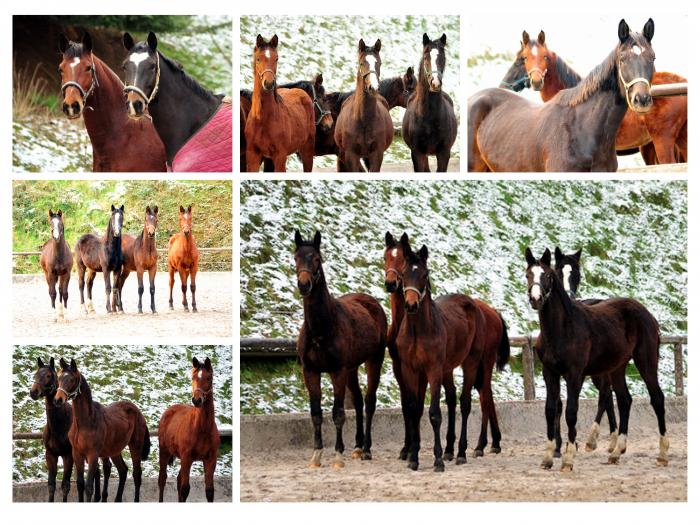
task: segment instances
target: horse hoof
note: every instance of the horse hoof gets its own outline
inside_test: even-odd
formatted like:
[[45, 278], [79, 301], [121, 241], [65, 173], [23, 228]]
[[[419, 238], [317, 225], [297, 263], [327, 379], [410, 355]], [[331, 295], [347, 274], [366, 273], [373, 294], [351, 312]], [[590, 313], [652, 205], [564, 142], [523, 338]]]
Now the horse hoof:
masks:
[[546, 460], [541, 463], [540, 468], [545, 470], [549, 470], [552, 468], [553, 464], [553, 462], [551, 461], [546, 461]]
[[174, 309], [173, 305], [170, 305], [169, 308], [172, 312]]
[[418, 469], [418, 462], [416, 461], [410, 461], [408, 464], [408, 468], [414, 471], [417, 471]]
[[483, 450], [477, 449], [476, 448], [473, 452], [472, 457], [476, 458], [477, 457], [483, 457], [484, 455], [484, 454]]
[[408, 453], [406, 449], [402, 449], [400, 452], [399, 456], [399, 460], [405, 461], [408, 457]]
[[434, 472], [444, 472], [445, 470], [445, 466], [443, 462], [441, 461], [434, 465]]
[[308, 465], [308, 468], [312, 469], [316, 469], [321, 467], [321, 464], [319, 463], [310, 462]]
[[357, 459], [361, 458], [363, 454], [361, 449], [357, 448], [355, 449], [354, 449], [351, 455], [352, 459]]
[[553, 454], [553, 457], [556, 458], [560, 458], [561, 456], [561, 451], [559, 450], [555, 450]]
[[668, 459], [661, 458], [657, 458], [656, 462], [657, 466], [660, 466], [664, 467], [668, 466]]
[[370, 451], [364, 451], [366, 452], [362, 452], [361, 459], [362, 460], [372, 460], [372, 455]]
[[153, 315], [157, 315], [158, 313], [156, 310], [152, 310], [152, 313]]
[[443, 460], [446, 461], [453, 461], [454, 459], [454, 454], [452, 453], [447, 453], [443, 454]]
[[196, 307], [193, 307], [192, 310], [193, 313], [197, 313], [198, 311]]
[[467, 463], [467, 461], [466, 456], [458, 456], [455, 462], [456, 465], [462, 465]]
[[499, 447], [491, 447], [490, 452], [492, 454], [500, 454], [501, 452], [501, 448]]
[[612, 456], [608, 458], [608, 464], [615, 465], [619, 463], [619, 457], [614, 457]]
[[343, 460], [337, 459], [333, 461], [332, 465], [331, 465], [333, 469], [338, 470], [343, 469], [345, 466], [345, 464]]
[[561, 467], [561, 472], [572, 472], [573, 470], [573, 465], [571, 464], [563, 464]]
[[591, 452], [597, 449], [597, 443], [586, 443], [585, 447], [585, 451], [587, 452]]

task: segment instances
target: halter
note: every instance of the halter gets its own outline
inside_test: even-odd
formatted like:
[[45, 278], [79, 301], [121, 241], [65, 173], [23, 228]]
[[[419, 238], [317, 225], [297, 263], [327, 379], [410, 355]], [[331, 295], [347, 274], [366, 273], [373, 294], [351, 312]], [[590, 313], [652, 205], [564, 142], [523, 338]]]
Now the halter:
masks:
[[[267, 92], [274, 90], [276, 87], [276, 72], [271, 69], [268, 68], [264, 70], [258, 75], [262, 85], [263, 90]], [[270, 72], [273, 76], [273, 84], [272, 88], [268, 89], [265, 86], [264, 82], [262, 82], [264, 74]]]
[[628, 107], [634, 111], [633, 105], [631, 103], [629, 92], [630, 88], [639, 83], [645, 83], [650, 90], [650, 81], [643, 77], [639, 77], [635, 78], [628, 82], [624, 78], [621, 69], [621, 65], [619, 59], [618, 61], [617, 67], [618, 71], [618, 76], [624, 87], [626, 100]]
[[500, 87], [505, 87], [511, 90], [515, 91], [515, 88], [519, 86], [522, 83], [524, 88], [526, 84], [526, 81], [530, 81], [530, 79], [529, 75], [527, 75], [517, 79], [513, 82], [511, 83], [503, 81], [500, 82]]
[[539, 67], [533, 67], [533, 68], [527, 71], [527, 77], [530, 81], [531, 85], [532, 83], [532, 73], [535, 72], [539, 72], [542, 78], [542, 81], [544, 84], [544, 80], [546, 75], [548, 71], [548, 68], [545, 68], [543, 72]]
[[419, 297], [419, 299], [418, 303], [420, 304], [426, 295], [428, 286], [426, 285], [422, 291], [415, 287], [409, 286], [405, 286], [405, 284], [403, 288], [404, 290], [404, 299], [406, 298], [406, 294], [408, 291], [412, 291], [416, 293]]
[[143, 90], [138, 87], [134, 85], [126, 85], [123, 90], [126, 95], [130, 92], [134, 92], [138, 95], [143, 99], [147, 106], [153, 101], [159, 89], [160, 75], [161, 70], [160, 65], [159, 57], [160, 53], [156, 51], [155, 53], [156, 57], [156, 75], [155, 84], [150, 96], [147, 96]]
[[405, 77], [404, 76], [400, 76], [401, 79], [403, 91], [404, 96], [408, 97], [410, 94], [410, 92], [406, 83]]
[[299, 278], [302, 274], [309, 274], [311, 277], [311, 286], [309, 290], [309, 294], [313, 288], [313, 285], [317, 283], [317, 282], [320, 277], [321, 272], [321, 268], [319, 266], [319, 268], [315, 273], [311, 271], [306, 269], [302, 269], [298, 271], [297, 272], [297, 276], [298, 280]]
[[385, 279], [389, 274], [393, 273], [396, 277], [396, 281], [401, 282], [402, 281], [402, 277], [400, 272], [397, 270], [393, 268], [389, 268], [389, 269], [385, 271]]
[[78, 385], [76, 389], [72, 392], [69, 392], [64, 389], [59, 385], [58, 389], [57, 387], [57, 392], [64, 392], [66, 395], [68, 400], [73, 401], [81, 392], [80, 386], [82, 381], [78, 381]]
[[203, 401], [206, 401], [207, 396], [211, 394], [213, 390], [213, 388], [210, 389], [206, 391], [199, 387], [195, 387], [194, 392], [196, 393], [197, 391], [201, 392], [203, 397]]
[[439, 70], [436, 69], [432, 70], [427, 67], [426, 61], [424, 56], [423, 63], [423, 70], [425, 78], [428, 80], [429, 88], [433, 92], [432, 85], [429, 80], [430, 77], [436, 74], [439, 81], [442, 85], [442, 79], [443, 73]]
[[[544, 306], [545, 303], [552, 293], [553, 287], [551, 288], [541, 296], [541, 305], [540, 307]], [[529, 287], [528, 288], [528, 297], [531, 298], [531, 294], [532, 288], [536, 285], [540, 286], [540, 290], [542, 290], [542, 288], [541, 284], [537, 283], [533, 283], [533, 285]]]
[[320, 124], [323, 118], [331, 113], [331, 111], [323, 109], [318, 101], [318, 100], [314, 84], [311, 84], [311, 88], [313, 95], [313, 104], [315, 108], [319, 111], [320, 115], [316, 122], [316, 127]]
[[51, 388], [51, 389], [48, 393], [44, 393], [43, 388], [43, 386], [36, 381], [33, 381], [32, 387], [32, 389], [34, 385], [38, 385], [41, 389], [43, 395], [49, 395], [53, 394], [58, 391], [55, 383], [52, 383]]
[[[61, 85], [61, 94], [65, 99], [65, 92], [68, 87], [72, 87], [76, 88], [79, 92], [83, 100], [83, 104], [87, 102], [87, 98], [93, 93], [96, 87], [99, 87], [99, 82], [97, 78], [96, 73], [94, 58], [91, 63], [91, 83], [86, 92], [80, 84], [80, 83], [71, 80], [66, 82]], [[95, 109], [89, 106], [89, 109], [93, 110]]]

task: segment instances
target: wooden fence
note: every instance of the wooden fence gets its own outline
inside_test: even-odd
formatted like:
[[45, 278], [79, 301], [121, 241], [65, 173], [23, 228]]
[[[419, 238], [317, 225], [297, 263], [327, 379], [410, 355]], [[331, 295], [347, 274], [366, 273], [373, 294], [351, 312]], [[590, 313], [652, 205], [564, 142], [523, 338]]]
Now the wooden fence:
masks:
[[672, 83], [668, 84], [659, 84], [651, 86], [651, 95], [654, 97], [679, 96], [687, 96], [687, 83]]
[[[240, 359], [288, 359], [296, 357], [296, 340], [290, 339], [242, 338], [240, 342]], [[521, 352], [524, 400], [535, 400], [535, 362], [536, 356], [533, 350], [533, 344], [537, 337], [531, 335], [527, 336], [510, 336], [509, 339], [511, 348], [520, 348]], [[683, 346], [687, 344], [687, 335], [661, 335], [661, 346], [673, 346], [674, 360], [674, 370], [675, 392], [677, 396], [684, 396]]]

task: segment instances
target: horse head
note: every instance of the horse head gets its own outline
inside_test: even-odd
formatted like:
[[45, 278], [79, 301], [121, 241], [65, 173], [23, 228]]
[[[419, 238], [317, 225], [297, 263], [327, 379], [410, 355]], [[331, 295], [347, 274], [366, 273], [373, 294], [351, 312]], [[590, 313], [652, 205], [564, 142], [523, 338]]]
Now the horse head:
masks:
[[405, 268], [406, 262], [402, 245], [404, 242], [408, 244], [408, 235], [404, 232], [400, 241], [397, 241], [390, 232], [386, 232], [385, 237], [384, 265], [385, 285], [387, 292], [392, 293], [398, 290], [401, 283], [401, 276]]
[[442, 87], [442, 79], [444, 72], [446, 60], [445, 50], [446, 44], [446, 36], [444, 32], [438, 40], [431, 40], [425, 32], [423, 35], [423, 52], [421, 60], [421, 69], [418, 75], [423, 78], [428, 85], [430, 91], [437, 92], [441, 91]]
[[417, 253], [412, 251], [407, 234], [401, 237], [400, 243], [405, 259], [404, 268], [401, 275], [401, 279], [403, 286], [406, 312], [410, 315], [417, 313], [420, 305], [423, 300], [430, 292], [430, 285], [429, 272], [427, 264], [428, 254], [428, 249], [424, 244]]
[[311, 82], [313, 97], [314, 112], [317, 126], [320, 126], [323, 131], [328, 131], [333, 127], [334, 121], [332, 113], [332, 105], [326, 97], [325, 90], [323, 83], [323, 77], [322, 73], [318, 73]]
[[651, 82], [655, 69], [654, 65], [655, 55], [651, 43], [654, 33], [654, 21], [650, 18], [644, 26], [642, 33], [632, 33], [624, 19], [620, 21], [618, 28], [618, 35], [620, 42], [616, 49], [616, 63], [618, 75], [618, 82], [620, 90], [624, 94], [628, 107], [637, 113], [646, 113], [650, 111], [653, 103], [651, 92]]
[[179, 211], [179, 228], [182, 233], [187, 237], [191, 236], [192, 226], [192, 205], [189, 205], [186, 210], [181, 204]]
[[111, 208], [110, 227], [109, 225], [108, 231], [111, 230], [113, 237], [120, 237], [122, 233], [122, 230], [124, 222], [124, 204], [117, 208], [112, 203]]
[[297, 284], [299, 291], [303, 297], [308, 297], [314, 286], [318, 281], [322, 272], [322, 259], [320, 251], [321, 239], [321, 233], [316, 231], [313, 241], [304, 240], [300, 234], [299, 230], [295, 230], [295, 242], [296, 248], [294, 254], [297, 278]]
[[95, 63], [92, 51], [92, 42], [90, 34], [86, 32], [80, 43], [71, 41], [62, 33], [59, 36], [59, 49], [61, 53], [61, 61], [58, 68], [61, 79], [61, 93], [63, 98], [62, 111], [70, 119], [76, 119], [81, 116], [86, 106], [87, 100], [98, 85], [95, 69]]
[[38, 368], [35, 373], [33, 382], [30, 391], [30, 396], [33, 400], [37, 400], [41, 397], [48, 397], [56, 392], [58, 384], [58, 378], [54, 364], [54, 359], [52, 356], [48, 364], [44, 364], [41, 358], [37, 358]]
[[55, 406], [61, 406], [71, 400], [75, 399], [81, 392], [80, 386], [82, 377], [77, 367], [75, 359], [71, 359], [69, 364], [61, 357], [60, 362], [61, 369], [58, 378], [58, 385], [54, 400]]
[[535, 259], [529, 247], [527, 247], [525, 253], [527, 264], [526, 274], [528, 286], [528, 299], [533, 309], [540, 310], [546, 302], [553, 290], [556, 277], [555, 271], [551, 268], [551, 252], [547, 247], [540, 259]]
[[123, 65], [125, 76], [125, 84], [124, 91], [127, 97], [128, 117], [134, 119], [148, 118], [147, 113], [148, 106], [155, 98], [159, 89], [161, 69], [160, 64], [160, 55], [157, 49], [158, 41], [155, 33], [149, 32], [146, 41], [136, 43], [131, 35], [127, 31], [123, 36], [123, 44], [128, 53]]
[[376, 91], [379, 89], [379, 82], [381, 66], [381, 59], [380, 55], [381, 45], [381, 40], [378, 38], [373, 47], [367, 46], [362, 38], [358, 44], [358, 66], [357, 79], [362, 85], [365, 92]]
[[147, 206], [145, 210], [145, 222], [144, 229], [149, 237], [151, 238], [155, 237], [156, 232], [158, 224], [158, 205], [153, 208]]
[[253, 66], [255, 75], [260, 81], [264, 91], [273, 91], [276, 87], [276, 81], [278, 57], [277, 46], [278, 48], [278, 38], [276, 34], [267, 42], [259, 33], [256, 38], [256, 43], [254, 51]]
[[48, 213], [49, 222], [51, 226], [51, 235], [54, 240], [58, 241], [64, 238], [64, 232], [63, 213], [60, 209], [55, 213], [49, 208]]
[[581, 280], [580, 263], [581, 249], [572, 254], [564, 254], [557, 246], [555, 249], [555, 271], [558, 277], [562, 281], [565, 291], [574, 299]]
[[523, 66], [529, 82], [534, 91], [539, 91], [543, 89], [546, 76], [549, 68], [555, 60], [553, 53], [548, 48], [545, 42], [545, 35], [544, 31], [540, 31], [537, 40], [531, 40], [527, 32], [523, 30], [521, 45], [521, 49], [519, 55], [523, 61]]
[[196, 357], [192, 358], [192, 404], [196, 407], [201, 407], [207, 399], [211, 397], [213, 392], [213, 370], [209, 356], [205, 359], [204, 363], [200, 363]]

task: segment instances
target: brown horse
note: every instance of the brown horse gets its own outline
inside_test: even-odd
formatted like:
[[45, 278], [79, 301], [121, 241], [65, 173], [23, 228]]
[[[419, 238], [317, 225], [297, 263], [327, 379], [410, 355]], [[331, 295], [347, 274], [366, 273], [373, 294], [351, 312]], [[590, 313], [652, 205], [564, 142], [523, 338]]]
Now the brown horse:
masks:
[[[92, 400], [91, 390], [85, 378], [80, 372], [74, 359], [68, 364], [62, 357], [60, 361], [61, 368], [55, 402], [60, 407], [72, 399], [73, 419], [68, 435], [72, 448], [73, 459], [76, 467], [78, 496], [80, 502], [84, 501], [84, 492], [90, 502], [93, 492], [93, 481], [98, 473], [98, 462], [100, 458], [111, 458], [119, 473], [119, 483], [115, 501], [121, 501], [127, 474], [127, 467], [121, 455], [121, 451], [128, 446], [133, 464], [134, 492], [134, 501], [139, 502], [141, 479], [141, 461], [147, 459], [150, 449], [150, 436], [144, 416], [135, 404], [129, 401], [119, 401], [106, 406]], [[84, 479], [84, 471], [85, 461], [88, 465], [87, 485]], [[109, 478], [109, 469], [105, 463], [105, 478]]]
[[[47, 282], [55, 321], [64, 320], [64, 308], [67, 308], [68, 292], [68, 286], [73, 265], [73, 257], [69, 246], [65, 239], [64, 232], [63, 212], [59, 209], [55, 214], [50, 208], [48, 214], [51, 231], [51, 238], [42, 247], [40, 258], [40, 263]], [[59, 307], [57, 312], [55, 307], [56, 293], [56, 285], [57, 281], [59, 285]]]
[[157, 269], [158, 252], [156, 246], [156, 234], [158, 223], [158, 205], [151, 209], [148, 205], [145, 210], [144, 228], [141, 234], [136, 238], [127, 234], [122, 234], [122, 250], [124, 258], [124, 263], [121, 275], [119, 279], [119, 297], [121, 302], [124, 283], [131, 271], [137, 271], [139, 301], [138, 306], [138, 312], [143, 314], [142, 305], [142, 297], [144, 290], [143, 278], [144, 272], [148, 272], [150, 285], [151, 307], [152, 313], [156, 314], [155, 299], [155, 277]]
[[271, 159], [277, 172], [286, 172], [286, 159], [291, 154], [298, 153], [302, 161], [304, 172], [311, 172], [313, 165], [316, 127], [314, 117], [314, 110], [311, 98], [302, 89], [277, 89], [278, 38], [275, 34], [268, 43], [262, 36], [258, 34], [253, 59], [254, 85], [252, 103], [245, 127], [247, 172], [257, 172], [264, 158]]
[[[424, 244], [416, 254], [412, 251], [407, 237], [402, 237], [401, 246], [405, 260], [404, 270], [401, 274], [406, 315], [398, 329], [395, 343], [401, 366], [401, 379], [404, 383], [406, 407], [404, 411], [409, 433], [409, 469], [417, 470], [420, 445], [420, 420], [423, 414], [426, 389], [430, 385], [430, 403], [429, 414], [434, 436], [434, 471], [444, 472], [444, 461], [440, 435], [442, 417], [440, 407], [441, 390], [444, 383], [447, 391], [454, 389], [452, 376], [454, 368], [462, 366], [464, 382], [460, 399], [461, 419], [461, 431], [456, 464], [466, 463], [467, 433], [467, 421], [471, 406], [471, 389], [477, 384], [478, 374], [484, 359], [484, 346], [485, 320], [481, 311], [474, 301], [466, 295], [456, 294], [443, 296], [433, 301], [427, 263], [428, 249]], [[447, 399], [449, 404], [456, 404], [456, 400]]]
[[180, 471], [177, 477], [178, 501], [186, 502], [190, 489], [189, 479], [191, 466], [194, 461], [203, 461], [205, 476], [205, 489], [207, 502], [214, 502], [214, 476], [220, 439], [215, 419], [213, 387], [213, 369], [209, 357], [202, 363], [193, 356], [191, 373], [192, 389], [192, 405], [178, 404], [168, 407], [161, 417], [158, 429], [159, 445], [159, 502], [163, 502], [163, 496], [167, 478], [167, 468], [176, 458], [180, 458]]
[[[654, 98], [654, 103], [648, 113], [640, 114], [628, 109], [617, 132], [616, 141], [616, 150], [620, 153], [639, 148], [646, 164], [671, 163], [687, 160], [687, 97], [683, 96]], [[548, 48], [543, 30], [539, 34], [537, 40], [531, 40], [528, 33], [524, 31], [520, 50], [515, 61], [523, 66], [516, 68], [516, 75], [526, 74], [533, 89], [539, 92], [544, 103], [554, 98], [559, 91], [574, 87], [580, 83], [581, 77], [560, 57]], [[685, 77], [665, 72], [654, 72], [651, 85], [686, 82]]]
[[195, 293], [196, 289], [196, 276], [198, 269], [199, 252], [192, 231], [192, 204], [186, 210], [180, 205], [179, 212], [179, 226], [180, 232], [173, 235], [169, 241], [168, 259], [170, 296], [169, 301], [169, 307], [173, 311], [173, 288], [175, 280], [175, 272], [178, 272], [180, 276], [184, 310], [189, 311], [186, 294], [188, 276], [190, 280], [190, 288], [192, 296], [192, 311], [197, 312]]
[[387, 102], [378, 92], [381, 64], [381, 40], [377, 40], [373, 46], [369, 46], [361, 39], [358, 46], [358, 65], [355, 91], [343, 103], [335, 128], [334, 136], [338, 149], [338, 172], [364, 172], [363, 159], [369, 172], [379, 172], [382, 164], [384, 152], [391, 145], [393, 138], [393, 125]]
[[[297, 340], [297, 351], [302, 367], [305, 385], [309, 394], [310, 411], [314, 429], [314, 450], [309, 466], [313, 468], [321, 466], [322, 444], [321, 373], [330, 373], [334, 393], [333, 418], [336, 428], [335, 457], [332, 464], [333, 468], [344, 468], [343, 456], [344, 446], [342, 433], [345, 420], [344, 404], [346, 388], [350, 390], [354, 404], [356, 417], [355, 449], [352, 454], [353, 458], [371, 459], [371, 427], [376, 405], [376, 397], [386, 345], [387, 321], [383, 308], [372, 296], [360, 293], [352, 293], [335, 298], [329, 292], [322, 266], [320, 232], [316, 232], [313, 241], [305, 241], [297, 229], [295, 235], [295, 261], [298, 289], [303, 298], [304, 321]], [[367, 389], [365, 399], [366, 427], [363, 431], [363, 400], [358, 378], [358, 367], [364, 362], [367, 375]]]
[[166, 170], [166, 157], [163, 145], [151, 122], [147, 121], [136, 122], [128, 118], [124, 108], [123, 83], [119, 78], [106, 64], [93, 54], [93, 44], [90, 35], [86, 31], [80, 43], [70, 41], [62, 33], [59, 38], [59, 49], [62, 55], [59, 67], [62, 83], [63, 111], [68, 119], [77, 119], [82, 116], [93, 147], [93, 172], [162, 172]]

